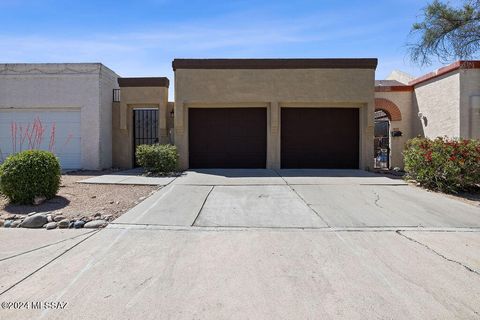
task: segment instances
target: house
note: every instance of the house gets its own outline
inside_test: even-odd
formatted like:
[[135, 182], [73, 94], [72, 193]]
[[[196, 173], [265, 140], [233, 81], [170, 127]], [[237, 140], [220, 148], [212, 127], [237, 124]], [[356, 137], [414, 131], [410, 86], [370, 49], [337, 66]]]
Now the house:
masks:
[[110, 167], [112, 162], [112, 90], [118, 87], [117, 81], [118, 75], [100, 63], [79, 63], [55, 64], [0, 64], [0, 162], [4, 160], [8, 155], [22, 150], [35, 148], [53, 151], [59, 158], [63, 169], [98, 169]]
[[402, 151], [405, 143], [408, 139], [418, 136], [433, 138], [445, 136], [480, 139], [480, 61], [457, 61], [457, 62], [415, 79], [401, 72], [392, 72], [387, 81], [377, 81], [375, 88], [375, 110], [382, 110], [387, 114], [390, 124], [389, 142], [390, 146], [390, 167], [403, 167]]
[[442, 136], [480, 138], [480, 61], [460, 61], [417, 79], [396, 70], [385, 80], [375, 81], [376, 59], [175, 59], [172, 64], [175, 74], [174, 84], [175, 102], [169, 102], [168, 96], [170, 81], [166, 77], [122, 78], [101, 64], [0, 64], [0, 157], [29, 148], [39, 148], [54, 151], [60, 159], [63, 168], [99, 169], [112, 167], [129, 168], [135, 166], [135, 146], [146, 143], [172, 143], [178, 147], [181, 168], [357, 168], [371, 170], [377, 163], [374, 158], [381, 154], [386, 158], [386, 167], [403, 167], [402, 151], [407, 140], [418, 135], [430, 137]]

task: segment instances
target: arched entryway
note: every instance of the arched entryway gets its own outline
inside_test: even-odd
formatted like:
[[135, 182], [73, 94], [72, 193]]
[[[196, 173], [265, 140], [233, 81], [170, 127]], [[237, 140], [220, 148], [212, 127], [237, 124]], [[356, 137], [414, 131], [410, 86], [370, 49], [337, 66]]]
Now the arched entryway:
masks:
[[400, 110], [396, 104], [387, 99], [381, 98], [375, 99], [374, 138], [374, 167], [378, 169], [390, 169], [391, 160], [390, 162], [391, 155], [391, 143], [392, 121], [400, 121], [402, 118]]

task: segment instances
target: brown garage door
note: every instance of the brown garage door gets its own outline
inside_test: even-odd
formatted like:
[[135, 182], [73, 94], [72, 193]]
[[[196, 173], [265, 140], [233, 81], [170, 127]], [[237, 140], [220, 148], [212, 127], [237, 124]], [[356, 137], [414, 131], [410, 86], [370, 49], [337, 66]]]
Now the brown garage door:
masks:
[[267, 119], [266, 108], [190, 108], [189, 113], [189, 164], [190, 168], [265, 168], [266, 164], [266, 123]]
[[359, 156], [359, 111], [355, 108], [282, 108], [281, 115], [281, 168], [337, 168], [341, 169], [352, 168], [358, 168]]

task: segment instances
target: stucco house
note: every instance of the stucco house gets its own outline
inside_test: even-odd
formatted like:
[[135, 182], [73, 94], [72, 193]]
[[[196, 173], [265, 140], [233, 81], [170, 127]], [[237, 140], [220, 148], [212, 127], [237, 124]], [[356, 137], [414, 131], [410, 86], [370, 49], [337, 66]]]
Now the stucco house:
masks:
[[181, 168], [357, 168], [371, 170], [377, 163], [374, 159], [382, 151], [387, 159], [386, 167], [403, 167], [402, 152], [406, 140], [417, 135], [431, 137], [442, 136], [480, 138], [480, 61], [460, 61], [417, 79], [396, 70], [385, 80], [375, 81], [376, 59], [174, 59], [172, 66], [175, 73], [173, 103], [168, 96], [170, 81], [166, 77], [144, 78], [123, 78], [101, 64], [0, 64], [0, 161], [10, 153], [29, 148], [43, 148], [56, 153], [65, 169], [100, 169], [112, 167], [129, 168], [135, 166], [134, 147], [144, 143], [172, 143], [178, 147]]
[[112, 163], [112, 90], [118, 87], [118, 75], [100, 63], [80, 63], [54, 64], [0, 64], [0, 163], [11, 153], [32, 148], [51, 150], [59, 157], [62, 167], [68, 169], [97, 169], [110, 167]]
[[[384, 110], [388, 117], [390, 130], [389, 138], [390, 142], [390, 167], [403, 167], [402, 151], [407, 140], [413, 137], [419, 136], [433, 138], [441, 136], [469, 138], [480, 139], [480, 61], [458, 61], [452, 64], [420, 77], [414, 78], [398, 71], [392, 72], [386, 81], [377, 81], [375, 88], [375, 110]], [[391, 136], [396, 132], [401, 132], [401, 136]]]

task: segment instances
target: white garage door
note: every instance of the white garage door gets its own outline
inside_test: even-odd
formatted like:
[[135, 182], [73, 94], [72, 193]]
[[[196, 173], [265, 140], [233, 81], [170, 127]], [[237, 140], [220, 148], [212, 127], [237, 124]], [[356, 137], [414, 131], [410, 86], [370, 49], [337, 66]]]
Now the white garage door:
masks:
[[16, 109], [0, 110], [0, 162], [4, 160], [9, 154], [31, 149], [38, 149], [52, 151], [59, 159], [63, 169], [77, 169], [81, 168], [81, 140], [80, 111], [39, 110], [35, 109], [24, 110]]

